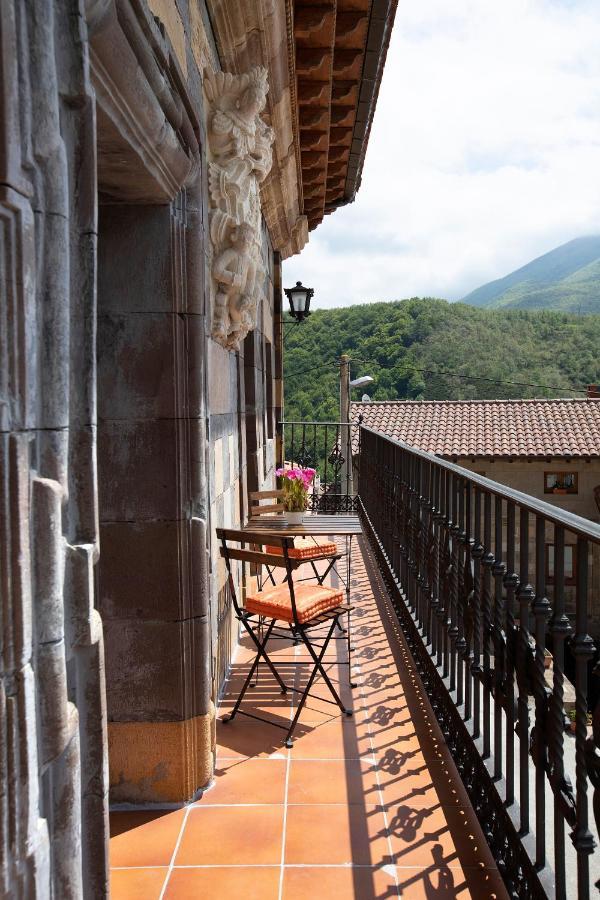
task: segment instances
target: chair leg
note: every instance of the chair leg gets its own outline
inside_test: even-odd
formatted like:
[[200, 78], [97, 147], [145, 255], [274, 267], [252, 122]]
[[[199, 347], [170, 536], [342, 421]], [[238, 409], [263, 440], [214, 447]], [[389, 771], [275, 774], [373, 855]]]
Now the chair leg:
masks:
[[253, 630], [243, 618], [242, 623], [250, 635], [257, 648], [257, 654], [232, 711], [229, 715], [222, 718], [223, 723], [231, 721], [237, 713], [257, 667], [261, 657], [263, 657], [271, 672], [281, 687], [281, 693], [286, 694], [288, 690], [278, 673], [265, 652], [265, 647], [277, 620], [272, 619], [262, 642], [257, 639]]
[[[265, 621], [265, 617], [259, 616], [257, 628], [257, 633], [261, 642], [263, 641], [264, 635]], [[260, 659], [256, 665], [254, 681], [249, 684], [249, 688], [254, 688], [258, 685], [260, 665]]]
[[338, 615], [334, 619], [318, 656], [315, 652], [313, 647], [304, 630], [300, 628], [300, 633], [305, 644], [315, 664], [311, 673], [288, 732], [285, 743], [289, 749], [293, 745], [292, 736], [317, 674], [320, 673], [327, 685], [339, 708], [348, 716], [352, 716], [352, 711], [344, 706], [322, 665], [323, 658], [334, 631], [338, 622]]

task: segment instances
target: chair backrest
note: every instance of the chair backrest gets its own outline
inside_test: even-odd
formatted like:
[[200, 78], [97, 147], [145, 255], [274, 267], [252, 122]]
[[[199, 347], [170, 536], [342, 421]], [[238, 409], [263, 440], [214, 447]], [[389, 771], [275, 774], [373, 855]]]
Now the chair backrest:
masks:
[[250, 515], [253, 517], [267, 515], [282, 515], [286, 512], [283, 503], [283, 490], [275, 490], [268, 490], [251, 492], [249, 496], [250, 502]]
[[[231, 564], [231, 560], [246, 562], [259, 566], [266, 565], [273, 567], [281, 567], [286, 569], [286, 581], [289, 591], [294, 618], [296, 622], [296, 610], [293, 579], [293, 572], [297, 565], [297, 561], [290, 559], [289, 551], [294, 545], [294, 538], [270, 532], [217, 528], [216, 534], [221, 543], [220, 555], [225, 559], [227, 568], [232, 599], [236, 612], [240, 612]], [[253, 547], [275, 546], [282, 548], [282, 554], [273, 554], [254, 549], [244, 549], [244, 544], [249, 544]], [[231, 545], [240, 544], [239, 548]]]

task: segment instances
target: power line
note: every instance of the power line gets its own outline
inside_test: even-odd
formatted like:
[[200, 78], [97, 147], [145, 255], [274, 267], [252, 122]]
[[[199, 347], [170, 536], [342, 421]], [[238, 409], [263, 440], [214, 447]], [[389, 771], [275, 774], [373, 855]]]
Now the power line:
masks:
[[[586, 394], [588, 389], [516, 381], [496, 379], [484, 376], [467, 375], [463, 373], [447, 372], [416, 367], [411, 371], [443, 377], [449, 377], [473, 381], [484, 381], [494, 384], [521, 387], [532, 387], [555, 391], [567, 391]], [[293, 376], [296, 377], [333, 366], [339, 368], [339, 361], [330, 362], [318, 366], [310, 367], [299, 372], [292, 372]], [[350, 362], [358, 362], [369, 366], [369, 361], [358, 357], [351, 357]]]
[[339, 369], [339, 362], [330, 362], [317, 366], [307, 368], [298, 372], [293, 370], [290, 374], [294, 377], [298, 377], [305, 374], [334, 366]]

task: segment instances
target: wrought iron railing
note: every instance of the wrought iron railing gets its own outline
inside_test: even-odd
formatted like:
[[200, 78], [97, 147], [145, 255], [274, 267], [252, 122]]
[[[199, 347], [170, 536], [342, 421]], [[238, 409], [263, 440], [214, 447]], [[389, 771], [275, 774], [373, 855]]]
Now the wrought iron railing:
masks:
[[327, 513], [351, 513], [357, 511], [356, 482], [356, 466], [360, 437], [360, 424], [347, 422], [309, 422], [292, 421], [279, 423], [280, 437], [280, 465], [295, 465], [316, 468], [317, 476], [309, 500], [309, 509], [314, 512]]
[[[587, 898], [600, 873], [596, 849], [600, 806], [600, 714], [596, 644], [590, 635], [590, 612], [600, 604], [592, 561], [600, 561], [600, 526], [363, 427], [359, 467], [359, 507], [389, 584], [397, 613], [443, 732], [512, 897]], [[567, 712], [570, 699], [574, 707], [572, 726]], [[590, 781], [596, 820], [591, 810]]]

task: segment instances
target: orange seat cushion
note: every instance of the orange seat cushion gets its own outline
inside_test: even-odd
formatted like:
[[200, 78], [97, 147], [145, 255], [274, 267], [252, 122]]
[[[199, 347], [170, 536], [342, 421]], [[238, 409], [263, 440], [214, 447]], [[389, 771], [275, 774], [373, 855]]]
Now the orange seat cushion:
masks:
[[[329, 556], [337, 554], [338, 550], [337, 545], [333, 542], [316, 542], [311, 538], [294, 538], [294, 547], [288, 550], [289, 557], [297, 559], [308, 559], [325, 555]], [[266, 552], [272, 554], [282, 555], [283, 551], [282, 547], [266, 546]]]
[[[307, 622], [324, 611], [340, 606], [343, 602], [343, 591], [312, 584], [304, 583], [293, 586], [296, 605], [298, 622], [303, 623]], [[284, 583], [247, 596], [245, 606], [248, 611], [269, 617], [293, 623], [293, 615], [288, 584]]]

